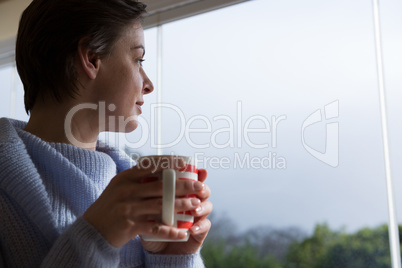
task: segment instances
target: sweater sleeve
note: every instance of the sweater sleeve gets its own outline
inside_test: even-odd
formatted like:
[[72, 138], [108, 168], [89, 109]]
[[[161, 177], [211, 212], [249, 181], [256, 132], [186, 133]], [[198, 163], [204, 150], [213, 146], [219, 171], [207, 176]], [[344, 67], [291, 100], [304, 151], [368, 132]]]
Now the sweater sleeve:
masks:
[[146, 267], [159, 268], [180, 268], [178, 267], [205, 268], [203, 261], [201, 257], [200, 251], [194, 254], [182, 255], [161, 255], [149, 253], [148, 251], [144, 250], [145, 258], [145, 263]]
[[82, 218], [78, 218], [72, 225], [68, 227], [65, 231], [56, 241], [47, 255], [42, 264], [41, 267], [104, 267], [118, 267], [119, 263], [119, 253], [120, 249], [112, 246], [102, 237], [100, 233]]

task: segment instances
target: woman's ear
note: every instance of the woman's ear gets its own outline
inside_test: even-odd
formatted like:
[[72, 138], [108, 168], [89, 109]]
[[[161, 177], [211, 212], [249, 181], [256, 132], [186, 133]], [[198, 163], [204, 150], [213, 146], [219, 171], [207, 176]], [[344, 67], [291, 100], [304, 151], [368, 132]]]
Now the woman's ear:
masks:
[[88, 78], [92, 80], [95, 79], [98, 73], [100, 65], [100, 61], [99, 57], [95, 54], [88, 48], [84, 45], [84, 41], [85, 40], [81, 39], [78, 45], [78, 51], [79, 61], [83, 70], [88, 77]]

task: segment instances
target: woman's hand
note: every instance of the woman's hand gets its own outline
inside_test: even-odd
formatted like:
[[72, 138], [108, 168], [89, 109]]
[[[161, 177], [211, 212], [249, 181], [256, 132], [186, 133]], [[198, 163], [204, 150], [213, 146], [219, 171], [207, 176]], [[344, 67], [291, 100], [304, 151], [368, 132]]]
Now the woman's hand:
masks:
[[[191, 254], [197, 252], [201, 246], [207, 235], [211, 227], [211, 223], [206, 217], [211, 213], [213, 208], [212, 203], [208, 199], [211, 193], [209, 187], [204, 183], [204, 189], [196, 194], [199, 199], [201, 200], [201, 204], [195, 209], [193, 209], [194, 220], [194, 224], [190, 230], [189, 228], [190, 234], [189, 240], [186, 242], [154, 242], [141, 240], [144, 248], [148, 251], [153, 253], [162, 254]], [[199, 182], [204, 182], [207, 176], [207, 171], [204, 169], [199, 169], [198, 178]], [[176, 208], [177, 212], [185, 210], [180, 210]]]
[[[87, 210], [82, 217], [97, 229], [110, 244], [116, 247], [120, 247], [124, 245], [139, 234], [149, 235], [164, 239], [182, 239], [186, 237], [186, 232], [170, 226], [148, 222], [149, 215], [162, 214], [162, 199], [163, 185], [161, 180], [147, 183], [141, 183], [142, 179], [153, 175], [162, 171], [162, 167], [166, 168], [167, 164], [171, 168], [179, 170], [185, 166], [183, 159], [172, 157], [168, 158], [164, 157], [165, 164], [151, 165], [145, 167], [135, 166], [118, 174], [114, 177], [101, 195]], [[176, 183], [176, 191], [178, 195], [184, 195], [195, 194], [200, 198], [176, 198], [175, 206], [178, 211], [193, 210], [200, 206], [200, 199], [202, 201], [201, 206], [205, 208], [198, 214], [197, 223], [190, 232], [194, 235], [190, 240], [201, 244], [206, 235], [210, 224], [205, 218], [205, 211], [210, 211], [211, 205], [204, 200], [209, 196], [209, 191], [205, 185], [201, 182], [183, 180]], [[201, 176], [205, 181], [206, 173]], [[195, 230], [197, 225], [201, 228], [197, 231]]]

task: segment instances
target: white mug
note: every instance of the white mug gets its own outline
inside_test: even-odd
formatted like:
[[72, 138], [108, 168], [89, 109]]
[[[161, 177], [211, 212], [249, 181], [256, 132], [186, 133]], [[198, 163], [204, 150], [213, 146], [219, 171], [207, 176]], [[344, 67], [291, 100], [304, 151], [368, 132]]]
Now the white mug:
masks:
[[[174, 156], [182, 158], [185, 162], [185, 166], [183, 169], [179, 170], [168, 168], [163, 169], [162, 174], [155, 174], [144, 179], [142, 182], [145, 183], [158, 180], [163, 180], [162, 212], [162, 215], [150, 218], [149, 221], [160, 222], [169, 226], [172, 226], [183, 230], [187, 230], [191, 228], [194, 222], [194, 218], [190, 211], [186, 211], [177, 213], [174, 212], [174, 207], [176, 195], [175, 192], [176, 180], [189, 180], [198, 181], [198, 170], [194, 158], [185, 156]], [[141, 165], [145, 158], [150, 161], [155, 165], [159, 165], [161, 161], [164, 157], [168, 158], [172, 158], [171, 154], [163, 156], [146, 156], [138, 159], [137, 164]], [[171, 242], [184, 242], [189, 240], [189, 232], [184, 239], [178, 240], [160, 239], [160, 238], [144, 235], [141, 237], [146, 241]], [[183, 197], [195, 197], [195, 195], [188, 195]]]

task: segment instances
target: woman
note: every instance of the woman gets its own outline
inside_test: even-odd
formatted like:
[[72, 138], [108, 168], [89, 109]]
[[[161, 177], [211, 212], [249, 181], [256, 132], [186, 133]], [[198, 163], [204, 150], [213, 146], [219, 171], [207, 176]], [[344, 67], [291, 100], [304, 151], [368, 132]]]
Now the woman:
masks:
[[[143, 31], [141, 21], [146, 5], [132, 0], [34, 0], [24, 12], [20, 21], [16, 47], [16, 64], [25, 90], [25, 106], [30, 115], [29, 123], [3, 118], [0, 121], [0, 266], [15, 267], [141, 267], [145, 266], [182, 267], [198, 267], [203, 265], [199, 250], [210, 228], [210, 222], [205, 218], [212, 210], [212, 204], [207, 200], [211, 192], [203, 182], [206, 178], [206, 170], [199, 170], [199, 181], [178, 181], [176, 190], [178, 196], [195, 194], [193, 198], [176, 198], [176, 211], [191, 210], [196, 220], [190, 231], [189, 242], [180, 243], [144, 242], [139, 235], [149, 235], [169, 239], [181, 239], [188, 234], [173, 227], [147, 222], [147, 216], [161, 213], [161, 201], [162, 185], [159, 181], [141, 184], [141, 180], [154, 172], [161, 172], [161, 167], [138, 168], [123, 153], [97, 141], [98, 134], [103, 131], [133, 131], [137, 126], [136, 117], [141, 114], [141, 106], [144, 102], [143, 95], [151, 93], [154, 87], [141, 66], [145, 52]], [[185, 164], [182, 159], [165, 159], [173, 167], [179, 169]]]

